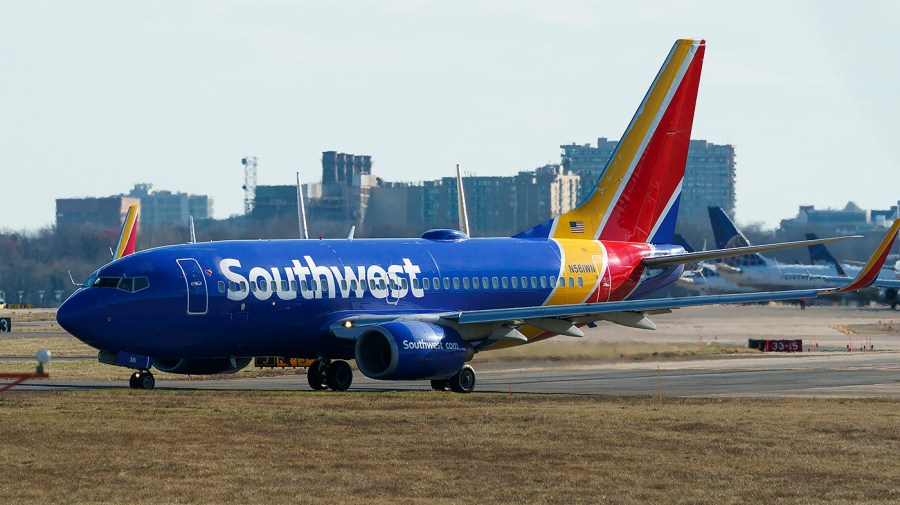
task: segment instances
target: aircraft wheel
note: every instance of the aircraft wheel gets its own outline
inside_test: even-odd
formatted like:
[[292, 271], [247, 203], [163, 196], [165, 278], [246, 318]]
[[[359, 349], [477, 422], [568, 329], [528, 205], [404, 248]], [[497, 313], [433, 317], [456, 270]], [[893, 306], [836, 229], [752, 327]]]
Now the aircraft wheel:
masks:
[[310, 366], [307, 371], [307, 379], [310, 386], [313, 390], [323, 390], [327, 388], [324, 370], [325, 368], [325, 364], [323, 360], [317, 359]]
[[155, 388], [155, 379], [151, 372], [143, 372], [140, 377], [139, 383], [141, 388], [145, 390], [151, 390]]
[[345, 361], [339, 360], [331, 363], [326, 371], [326, 379], [328, 387], [334, 391], [346, 391], [351, 386], [353, 377], [352, 367]]
[[438, 391], [447, 391], [450, 387], [450, 383], [449, 379], [438, 379], [436, 380], [431, 380], [431, 386], [433, 390]]
[[896, 310], [898, 304], [897, 302], [893, 302], [891, 305], [891, 310]]
[[129, 385], [131, 389], [139, 389], [141, 388], [139, 384], [140, 374], [139, 372], [135, 372], [130, 376], [129, 381]]
[[452, 391], [460, 393], [469, 393], [475, 390], [476, 376], [473, 368], [468, 365], [464, 365], [460, 370], [449, 379], [449, 385]]

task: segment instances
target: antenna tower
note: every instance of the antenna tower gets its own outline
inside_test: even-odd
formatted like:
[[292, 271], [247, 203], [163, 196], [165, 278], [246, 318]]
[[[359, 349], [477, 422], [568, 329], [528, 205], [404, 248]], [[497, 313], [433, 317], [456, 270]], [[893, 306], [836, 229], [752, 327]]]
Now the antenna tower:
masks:
[[249, 156], [241, 159], [241, 162], [244, 167], [244, 183], [243, 187], [244, 193], [244, 211], [247, 216], [252, 212], [254, 203], [257, 183], [257, 157], [253, 156]]

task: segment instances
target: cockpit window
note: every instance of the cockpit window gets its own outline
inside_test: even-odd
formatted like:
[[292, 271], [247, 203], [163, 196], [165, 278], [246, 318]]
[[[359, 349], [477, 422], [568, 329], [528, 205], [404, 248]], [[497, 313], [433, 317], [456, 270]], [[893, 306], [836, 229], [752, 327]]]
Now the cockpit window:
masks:
[[149, 280], [145, 277], [90, 277], [85, 283], [85, 287], [102, 288], [116, 288], [123, 291], [130, 292], [136, 292], [145, 289], [149, 286]]
[[93, 283], [93, 287], [100, 288], [115, 288], [119, 285], [120, 278], [116, 277], [97, 277]]

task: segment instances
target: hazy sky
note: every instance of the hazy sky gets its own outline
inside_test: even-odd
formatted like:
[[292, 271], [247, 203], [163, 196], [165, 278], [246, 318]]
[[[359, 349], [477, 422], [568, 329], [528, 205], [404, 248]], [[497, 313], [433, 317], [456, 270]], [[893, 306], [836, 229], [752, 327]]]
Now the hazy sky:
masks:
[[0, 188], [0, 229], [33, 229], [53, 223], [57, 197], [104, 196], [128, 191], [137, 182], [152, 182], [157, 188], [209, 194], [215, 199], [216, 218], [242, 212], [242, 156], [259, 156], [259, 184], [291, 184], [298, 169], [305, 182], [320, 180], [320, 153], [328, 149], [373, 156], [375, 174], [388, 180], [420, 180], [452, 175], [455, 162], [477, 175], [508, 175], [559, 160], [560, 143], [594, 143], [600, 135], [618, 140], [676, 37], [703, 37], [708, 43], [692, 137], [737, 146], [737, 220], [776, 226], [779, 220], [796, 214], [798, 204], [841, 207], [850, 199], [864, 207], [885, 208], [900, 199], [896, 125], [900, 112], [900, 1], [723, 2], [469, 1], [179, 1], [167, 2], [79, 1], [54, 2], [1, 0], [0, 5]]

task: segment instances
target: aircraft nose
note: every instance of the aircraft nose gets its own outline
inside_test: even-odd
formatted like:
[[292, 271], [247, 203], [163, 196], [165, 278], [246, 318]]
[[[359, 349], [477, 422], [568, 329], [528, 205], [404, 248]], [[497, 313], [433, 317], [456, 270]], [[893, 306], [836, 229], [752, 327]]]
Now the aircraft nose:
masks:
[[71, 296], [58, 308], [56, 318], [61, 327], [74, 336], [83, 340], [88, 334], [89, 329], [92, 325], [90, 319], [92, 315], [98, 307], [98, 300], [95, 293], [88, 289], [82, 289]]

